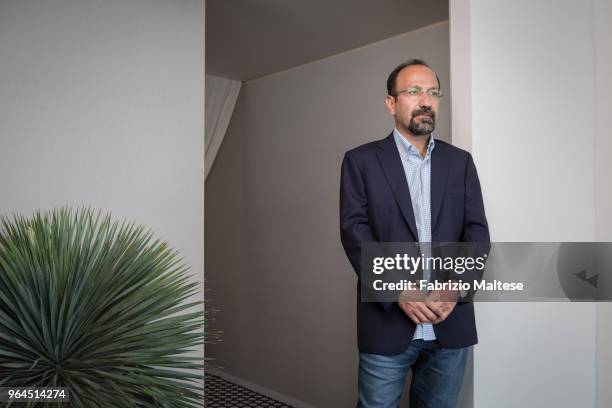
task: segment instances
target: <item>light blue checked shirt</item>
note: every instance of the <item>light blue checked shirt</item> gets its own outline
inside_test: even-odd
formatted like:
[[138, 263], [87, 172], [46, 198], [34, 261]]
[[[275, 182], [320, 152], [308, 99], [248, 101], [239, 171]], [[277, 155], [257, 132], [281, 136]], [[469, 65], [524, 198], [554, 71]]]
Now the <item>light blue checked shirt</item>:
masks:
[[[415, 146], [409, 143], [407, 139], [401, 135], [397, 129], [394, 129], [394, 137], [400, 156], [407, 179], [418, 234], [419, 242], [431, 242], [431, 197], [430, 193], [431, 177], [431, 153], [435, 146], [433, 135], [430, 137], [425, 157], [423, 158]], [[434, 340], [436, 339], [432, 324], [428, 323], [422, 323], [417, 325], [413, 339]], [[424, 280], [428, 275], [424, 273]]]

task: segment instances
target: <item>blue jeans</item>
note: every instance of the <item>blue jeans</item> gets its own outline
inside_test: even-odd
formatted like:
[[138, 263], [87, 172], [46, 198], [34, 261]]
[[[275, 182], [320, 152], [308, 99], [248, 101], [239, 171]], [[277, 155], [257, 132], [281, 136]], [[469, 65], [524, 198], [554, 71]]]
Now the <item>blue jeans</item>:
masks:
[[410, 389], [410, 408], [452, 408], [456, 407], [457, 402], [463, 379], [468, 351], [469, 347], [457, 349], [444, 348], [436, 341], [412, 340], [407, 349], [400, 354], [391, 356], [363, 353], [359, 354], [359, 397], [358, 408], [398, 408], [408, 370], [412, 368], [412, 381]]

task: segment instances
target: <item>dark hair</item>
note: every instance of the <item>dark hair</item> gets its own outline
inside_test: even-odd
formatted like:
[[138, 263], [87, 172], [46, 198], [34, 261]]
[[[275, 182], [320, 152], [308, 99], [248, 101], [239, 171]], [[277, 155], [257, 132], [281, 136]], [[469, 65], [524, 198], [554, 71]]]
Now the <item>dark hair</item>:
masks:
[[[402, 70], [407, 67], [415, 65], [420, 65], [425, 66], [431, 69], [431, 68], [425, 61], [418, 59], [412, 59], [401, 64], [396, 67], [389, 75], [387, 81], [387, 93], [392, 96], [396, 96], [396, 85], [397, 77]], [[440, 87], [440, 82], [439, 78], [434, 71], [438, 83], [438, 87]]]

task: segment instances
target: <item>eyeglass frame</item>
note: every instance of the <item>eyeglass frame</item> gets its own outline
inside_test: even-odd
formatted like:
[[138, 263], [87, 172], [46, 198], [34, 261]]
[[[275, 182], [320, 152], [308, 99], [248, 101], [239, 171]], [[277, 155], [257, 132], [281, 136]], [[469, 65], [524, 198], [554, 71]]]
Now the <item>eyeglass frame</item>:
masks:
[[[420, 97], [423, 93], [427, 93], [427, 95], [438, 100], [442, 98], [444, 95], [440, 89], [438, 88], [431, 88], [427, 90], [426, 91], [421, 88], [417, 86], [414, 86], [397, 92], [393, 95], [392, 93], [390, 96], [396, 97], [405, 92], [408, 96], [413, 97]], [[417, 90], [420, 92], [416, 95], [414, 95], [407, 93], [412, 90]], [[432, 92], [438, 92], [438, 95], [432, 95], [431, 91]]]

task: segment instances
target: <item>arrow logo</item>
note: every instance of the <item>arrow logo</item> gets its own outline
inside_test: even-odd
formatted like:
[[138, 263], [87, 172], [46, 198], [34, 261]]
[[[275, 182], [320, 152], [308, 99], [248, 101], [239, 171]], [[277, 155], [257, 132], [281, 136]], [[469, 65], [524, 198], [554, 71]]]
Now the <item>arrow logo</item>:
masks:
[[587, 278], [587, 271], [585, 270], [581, 270], [581, 271], [574, 274], [576, 276], [581, 280], [587, 282], [593, 286], [593, 287], [597, 287], [598, 275], [594, 275], [589, 278]]

